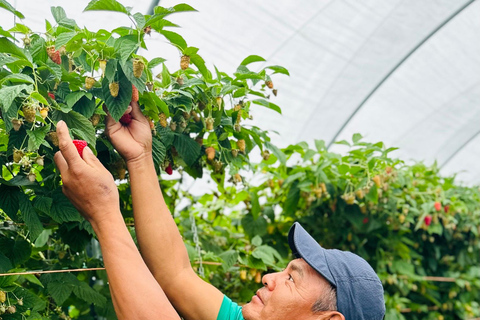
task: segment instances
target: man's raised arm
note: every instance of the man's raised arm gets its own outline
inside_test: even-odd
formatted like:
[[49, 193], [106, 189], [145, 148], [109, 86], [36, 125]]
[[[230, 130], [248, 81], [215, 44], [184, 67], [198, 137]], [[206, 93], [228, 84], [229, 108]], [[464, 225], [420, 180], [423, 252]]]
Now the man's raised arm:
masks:
[[134, 216], [137, 238], [143, 258], [152, 273], [165, 292], [168, 298], [177, 310], [185, 319], [206, 320], [215, 320], [223, 300], [223, 295], [220, 291], [197, 276], [191, 266], [184, 243], [161, 192], [152, 157], [152, 141], [150, 127], [148, 121], [141, 112], [137, 103], [132, 102], [132, 122], [127, 126], [115, 122], [111, 117], [107, 118], [106, 126], [108, 135], [113, 145], [126, 161], [130, 177]]
[[141, 319], [149, 320], [151, 319], [174, 320], [180, 319], [178, 315], [142, 259], [126, 227], [120, 211], [118, 191], [112, 176], [103, 166], [88, 147], [83, 150], [83, 159], [79, 154], [69, 135], [67, 125], [61, 120], [57, 125], [60, 151], [55, 154], [54, 160], [61, 174], [63, 183], [63, 191], [73, 204], [91, 224], [99, 240], [109, 281], [109, 285], [117, 317], [122, 320]]

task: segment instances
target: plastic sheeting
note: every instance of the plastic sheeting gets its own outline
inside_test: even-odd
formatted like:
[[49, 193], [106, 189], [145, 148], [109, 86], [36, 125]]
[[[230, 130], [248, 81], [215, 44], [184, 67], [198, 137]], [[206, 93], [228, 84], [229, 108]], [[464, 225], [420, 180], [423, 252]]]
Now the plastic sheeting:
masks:
[[[350, 139], [353, 133], [359, 132], [369, 141], [383, 141], [389, 146], [401, 147], [394, 155], [406, 160], [411, 159], [432, 163], [436, 159], [445, 174], [461, 172], [458, 177], [464, 182], [480, 184], [480, 92], [480, 0], [367, 0], [293, 1], [281, 0], [207, 1], [185, 1], [197, 9], [198, 13], [183, 13], [172, 16], [171, 20], [183, 27], [180, 32], [191, 46], [199, 47], [202, 56], [211, 68], [214, 62], [221, 70], [233, 72], [243, 58], [251, 54], [257, 54], [267, 59], [267, 65], [278, 64], [289, 69], [291, 77], [279, 75], [272, 78], [279, 93], [272, 101], [283, 108], [283, 116], [267, 109], [255, 108], [253, 114], [255, 124], [279, 133], [272, 138], [280, 146], [301, 141]], [[49, 6], [62, 5], [69, 16], [90, 29], [110, 28], [131, 23], [122, 14], [102, 12], [82, 12], [88, 1], [17, 0], [10, 2], [27, 16], [26, 24], [37, 30], [43, 30], [45, 17], [52, 21]], [[178, 68], [179, 52], [155, 34], [147, 43], [150, 50], [167, 59], [171, 68]], [[145, 14], [151, 4], [150, 0], [120, 1]], [[0, 18], [4, 27], [13, 19], [10, 14], [0, 11]], [[179, 1], [162, 0], [160, 6], [174, 6]], [[338, 145], [331, 145], [331, 150], [339, 151]], [[251, 68], [260, 68], [264, 64], [258, 63]]]

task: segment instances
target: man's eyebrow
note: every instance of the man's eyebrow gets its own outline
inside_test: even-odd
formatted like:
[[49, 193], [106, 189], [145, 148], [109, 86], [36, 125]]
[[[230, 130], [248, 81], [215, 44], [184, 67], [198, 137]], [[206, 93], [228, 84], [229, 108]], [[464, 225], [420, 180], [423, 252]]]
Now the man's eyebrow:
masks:
[[293, 262], [290, 263], [290, 268], [292, 271], [296, 271], [303, 279], [304, 276], [304, 272], [303, 268], [298, 265], [297, 263]]

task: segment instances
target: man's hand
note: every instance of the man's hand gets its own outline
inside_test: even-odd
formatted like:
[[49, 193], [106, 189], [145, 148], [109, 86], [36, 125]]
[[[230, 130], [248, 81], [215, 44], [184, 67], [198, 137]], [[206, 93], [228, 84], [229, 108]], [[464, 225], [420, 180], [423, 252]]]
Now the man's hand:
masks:
[[103, 166], [93, 153], [90, 148], [86, 147], [83, 151], [83, 159], [79, 154], [70, 137], [67, 125], [61, 120], [57, 125], [57, 133], [59, 140], [59, 145], [60, 151], [55, 154], [54, 160], [61, 174], [63, 183], [63, 192], [69, 198], [72, 203], [87, 220], [92, 223], [97, 223], [109, 217], [105, 216], [110, 212], [119, 211], [119, 199], [118, 190], [113, 178], [109, 171]]
[[152, 147], [152, 136], [150, 126], [148, 120], [142, 113], [137, 102], [132, 101], [126, 112], [131, 114], [132, 118], [131, 123], [126, 126], [119, 122], [117, 122], [109, 115], [107, 115], [106, 122], [106, 133], [114, 147], [121, 155], [127, 163], [136, 161], [147, 157], [151, 157]]

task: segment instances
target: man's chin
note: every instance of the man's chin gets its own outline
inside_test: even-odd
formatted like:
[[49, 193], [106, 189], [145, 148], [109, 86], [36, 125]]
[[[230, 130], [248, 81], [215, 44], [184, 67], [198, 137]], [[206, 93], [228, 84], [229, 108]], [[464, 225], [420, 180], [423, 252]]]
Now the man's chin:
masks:
[[242, 312], [243, 316], [246, 320], [257, 319], [255, 316], [257, 313], [258, 315], [260, 310], [255, 310], [254, 311], [255, 307], [252, 303], [252, 301], [251, 301], [243, 306], [242, 307]]

